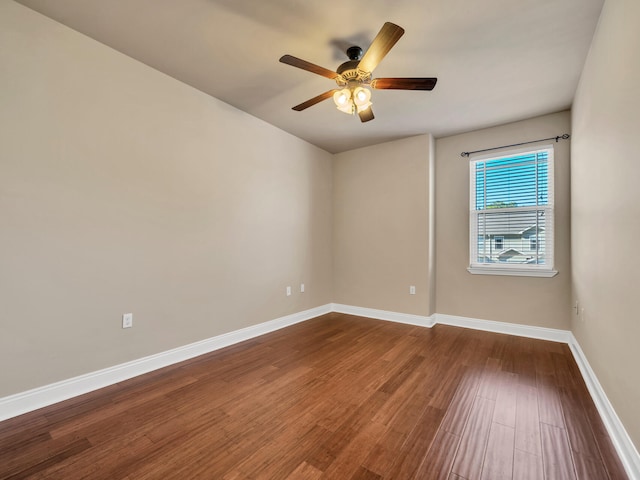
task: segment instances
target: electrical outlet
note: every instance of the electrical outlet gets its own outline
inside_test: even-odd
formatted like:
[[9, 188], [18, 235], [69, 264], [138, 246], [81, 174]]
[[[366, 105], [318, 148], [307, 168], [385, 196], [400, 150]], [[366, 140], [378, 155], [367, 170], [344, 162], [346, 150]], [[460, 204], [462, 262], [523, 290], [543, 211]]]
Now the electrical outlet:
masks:
[[412, 285], [411, 285], [409, 289], [409, 293], [412, 295], [415, 295], [416, 293], [416, 287]]
[[300, 288], [300, 292], [303, 293], [305, 292], [305, 287], [304, 283], [301, 283]]
[[131, 328], [133, 323], [133, 314], [131, 313], [127, 313], [122, 315], [122, 328]]
[[286, 289], [286, 294], [287, 296], [291, 296], [292, 290], [291, 291], [291, 286], [287, 286]]

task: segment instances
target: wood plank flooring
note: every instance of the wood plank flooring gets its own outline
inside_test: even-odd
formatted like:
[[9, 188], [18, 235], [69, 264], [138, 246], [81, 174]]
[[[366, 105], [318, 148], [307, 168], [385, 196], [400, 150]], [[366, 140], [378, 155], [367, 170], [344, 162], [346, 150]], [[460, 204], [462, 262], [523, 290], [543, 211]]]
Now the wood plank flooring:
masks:
[[0, 423], [0, 479], [107, 479], [111, 480], [176, 479], [334, 479], [553, 480], [615, 480], [627, 478], [566, 345], [440, 325], [429, 329], [333, 313]]

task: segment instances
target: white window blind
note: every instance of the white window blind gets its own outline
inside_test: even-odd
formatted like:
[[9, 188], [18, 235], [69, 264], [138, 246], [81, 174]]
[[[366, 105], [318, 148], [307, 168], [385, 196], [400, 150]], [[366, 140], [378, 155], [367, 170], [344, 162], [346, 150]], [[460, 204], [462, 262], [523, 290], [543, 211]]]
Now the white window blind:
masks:
[[470, 163], [470, 273], [553, 276], [557, 272], [553, 271], [553, 249], [554, 203], [553, 180], [553, 146], [546, 146], [542, 148], [514, 151], [495, 156], [473, 157]]

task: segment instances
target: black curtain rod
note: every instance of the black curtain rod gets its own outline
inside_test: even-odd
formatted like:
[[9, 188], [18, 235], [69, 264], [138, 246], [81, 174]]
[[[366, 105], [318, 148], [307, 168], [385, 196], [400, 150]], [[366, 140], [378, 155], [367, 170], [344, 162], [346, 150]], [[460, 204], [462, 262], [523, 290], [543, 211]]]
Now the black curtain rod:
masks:
[[554, 140], [557, 142], [561, 139], [565, 140], [570, 138], [570, 134], [564, 134], [559, 136], [542, 139], [509, 145], [502, 146], [468, 152], [462, 152], [460, 157], [468, 157], [472, 154], [490, 151], [505, 148], [519, 146], [543, 141]]

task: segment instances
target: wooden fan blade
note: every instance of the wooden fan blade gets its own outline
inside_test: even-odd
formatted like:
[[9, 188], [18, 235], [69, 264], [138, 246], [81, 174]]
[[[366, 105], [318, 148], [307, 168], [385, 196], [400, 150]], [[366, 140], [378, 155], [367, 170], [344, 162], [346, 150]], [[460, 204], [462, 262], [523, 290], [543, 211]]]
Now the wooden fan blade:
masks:
[[333, 96], [334, 92], [338, 90], [334, 89], [329, 91], [328, 91], [321, 94], [300, 104], [291, 108], [296, 111], [301, 111], [314, 105]]
[[367, 122], [374, 119], [375, 118], [371, 106], [368, 107], [368, 108], [358, 113], [358, 114], [362, 123]]
[[310, 72], [332, 79], [334, 79], [339, 75], [335, 72], [290, 55], [284, 55], [278, 60], [282, 63], [287, 64]]
[[380, 62], [387, 54], [404, 33], [404, 29], [390, 22], [386, 22], [381, 29], [362, 58], [358, 65], [358, 69], [364, 72], [371, 73], [377, 66]]
[[371, 87], [375, 89], [391, 89], [414, 90], [432, 90], [435, 86], [437, 82], [437, 78], [379, 78], [372, 80]]

